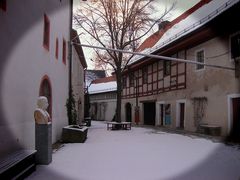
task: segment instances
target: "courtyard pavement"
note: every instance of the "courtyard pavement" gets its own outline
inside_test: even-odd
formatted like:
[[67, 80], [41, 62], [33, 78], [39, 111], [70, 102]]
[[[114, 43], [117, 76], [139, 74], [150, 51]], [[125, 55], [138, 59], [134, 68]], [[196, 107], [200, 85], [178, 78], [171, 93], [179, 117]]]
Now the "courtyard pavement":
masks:
[[30, 176], [26, 179], [33, 180], [85, 180], [174, 180], [240, 180], [240, 149], [236, 146], [227, 146], [224, 144], [195, 136], [187, 136], [164, 132], [156, 129], [140, 127], [134, 127], [130, 130], [108, 131], [104, 122], [93, 121], [88, 133], [88, 137], [85, 143], [79, 144], [65, 144], [59, 149], [53, 153], [53, 162], [49, 165], [37, 166], [37, 170]]

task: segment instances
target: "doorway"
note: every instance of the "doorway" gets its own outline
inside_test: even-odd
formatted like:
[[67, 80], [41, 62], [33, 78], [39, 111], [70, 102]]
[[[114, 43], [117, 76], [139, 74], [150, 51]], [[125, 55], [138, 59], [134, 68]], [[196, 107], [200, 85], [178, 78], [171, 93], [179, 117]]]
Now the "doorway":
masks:
[[155, 109], [156, 107], [155, 102], [145, 102], [147, 103], [143, 103], [144, 109], [144, 124], [147, 125], [151, 125], [155, 126], [155, 119], [156, 109]]
[[176, 118], [177, 116], [176, 126], [177, 128], [184, 129], [185, 123], [185, 106], [186, 100], [178, 100], [176, 105], [177, 109], [176, 113], [177, 111]]
[[179, 128], [184, 129], [184, 125], [185, 111], [185, 104], [183, 103], [178, 104], [180, 105], [180, 124]]
[[230, 136], [231, 140], [238, 142], [240, 142], [240, 97], [235, 97], [237, 98], [233, 98], [231, 99], [232, 113], [232, 125], [230, 131]]
[[130, 103], [127, 103], [125, 106], [126, 118], [126, 122], [132, 122], [132, 108]]

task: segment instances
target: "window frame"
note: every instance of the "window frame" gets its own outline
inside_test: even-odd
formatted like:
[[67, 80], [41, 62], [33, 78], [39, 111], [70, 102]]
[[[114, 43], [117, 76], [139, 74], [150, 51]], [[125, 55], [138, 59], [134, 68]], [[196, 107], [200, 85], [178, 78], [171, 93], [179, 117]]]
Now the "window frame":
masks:
[[134, 87], [134, 83], [135, 85], [134, 81], [135, 77], [134, 79], [134, 72], [131, 72], [129, 75], [129, 87]]
[[50, 43], [50, 21], [47, 15], [45, 13], [44, 15], [44, 20], [43, 35], [43, 47], [47, 50], [49, 51]]
[[142, 68], [142, 82], [143, 84], [147, 84], [148, 82], [148, 66], [146, 66]]
[[66, 51], [67, 53], [66, 48], [67, 48], [66, 45], [66, 41], [63, 37], [62, 48], [62, 60], [63, 64], [67, 65], [66, 64], [66, 56], [67, 54]]
[[240, 36], [240, 31], [239, 31], [235, 33], [231, 35], [230, 34], [229, 41], [229, 47], [230, 51], [229, 54], [230, 60], [234, 61], [234, 59], [239, 59], [240, 58], [240, 54], [239, 52], [239, 56], [234, 58], [232, 54], [232, 38], [236, 36]]
[[55, 58], [58, 59], [59, 55], [59, 43], [58, 38], [56, 38], [55, 51]]
[[[170, 76], [171, 74], [171, 61], [169, 60], [164, 60], [163, 63], [163, 76], [165, 77], [166, 76]], [[167, 71], [167, 65], [170, 65], [169, 66], [169, 71]], [[170, 64], [168, 64], [168, 63], [169, 63]]]
[[122, 87], [123, 89], [127, 87], [127, 80], [126, 76], [123, 76], [122, 79]]
[[[195, 51], [195, 60], [196, 62], [200, 62], [198, 59], [199, 56], [198, 55], [201, 51], [203, 54], [203, 61], [200, 63], [205, 63], [205, 49], [199, 49]], [[205, 70], [205, 66], [203, 65], [196, 64], [195, 69], [195, 71], [200, 71]], [[198, 68], [200, 66], [203, 68]]]

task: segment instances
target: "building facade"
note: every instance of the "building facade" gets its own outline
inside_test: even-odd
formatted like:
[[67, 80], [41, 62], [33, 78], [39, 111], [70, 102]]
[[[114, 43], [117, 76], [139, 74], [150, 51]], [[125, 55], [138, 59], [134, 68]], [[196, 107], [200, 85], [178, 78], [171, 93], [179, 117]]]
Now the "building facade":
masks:
[[114, 118], [116, 110], [116, 89], [117, 85], [116, 84], [116, 80], [115, 76], [109, 76], [111, 77], [107, 77], [94, 80], [89, 88], [90, 109], [90, 115], [92, 119], [97, 120], [106, 121], [110, 121], [114, 120]]
[[58, 1], [34, 1], [28, 0], [18, 1], [8, 0], [10, 1], [3, 0], [0, 5], [0, 20], [1, 24], [0, 33], [0, 43], [1, 75], [0, 82], [1, 86], [0, 95], [1, 99], [0, 112], [1, 117], [0, 132], [0, 157], [4, 155], [21, 148], [28, 149], [35, 149], [35, 122], [33, 114], [36, 107], [36, 103], [39, 96], [47, 96], [49, 103], [48, 111], [51, 117], [52, 125], [52, 143], [56, 142], [61, 137], [62, 127], [68, 124], [66, 108], [65, 106], [68, 95], [69, 62], [68, 59], [68, 43], [70, 40], [71, 15], [72, 9], [71, 1], [66, 0]]
[[140, 123], [148, 125], [162, 126], [174, 129], [181, 129], [194, 132], [205, 126], [212, 128], [220, 128], [221, 130], [219, 135], [226, 136], [232, 133], [239, 137], [240, 117], [239, 109], [240, 105], [239, 80], [238, 70], [234, 70], [238, 65], [239, 49], [240, 45], [238, 41], [240, 26], [235, 24], [230, 19], [239, 19], [239, 1], [230, 0], [221, 1], [209, 0], [200, 2], [179, 17], [168, 24], [165, 28], [160, 30], [147, 39], [138, 49], [146, 53], [159, 55], [181, 59], [190, 60], [194, 62], [204, 63], [223, 67], [217, 68], [200, 64], [196, 64], [152, 58], [143, 58], [135, 59], [129, 66], [128, 70], [124, 72], [123, 80], [122, 105], [122, 119], [128, 119], [135, 116], [134, 111], [138, 100], [140, 112]]
[[74, 47], [72, 50], [72, 77], [72, 87], [75, 100], [76, 104], [75, 105], [77, 112], [77, 117], [78, 123], [81, 123], [83, 121], [84, 117], [84, 99], [85, 79], [85, 71], [87, 67], [87, 63], [86, 63], [83, 51], [81, 47], [81, 46], [78, 45], [80, 42], [77, 31], [72, 29], [72, 35], [71, 35], [74, 42], [79, 43], [72, 46]]

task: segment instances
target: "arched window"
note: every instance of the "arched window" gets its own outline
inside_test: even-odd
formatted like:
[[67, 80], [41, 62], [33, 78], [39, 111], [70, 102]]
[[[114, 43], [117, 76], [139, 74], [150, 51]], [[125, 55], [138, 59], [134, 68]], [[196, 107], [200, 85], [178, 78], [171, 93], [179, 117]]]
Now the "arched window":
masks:
[[51, 118], [52, 116], [52, 93], [51, 84], [48, 76], [46, 74], [42, 79], [40, 86], [39, 96], [43, 96], [47, 97], [49, 105], [47, 109], [47, 110], [49, 114]]

